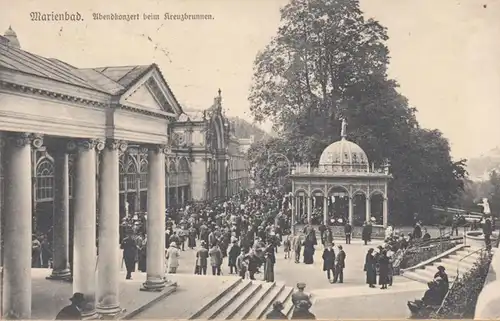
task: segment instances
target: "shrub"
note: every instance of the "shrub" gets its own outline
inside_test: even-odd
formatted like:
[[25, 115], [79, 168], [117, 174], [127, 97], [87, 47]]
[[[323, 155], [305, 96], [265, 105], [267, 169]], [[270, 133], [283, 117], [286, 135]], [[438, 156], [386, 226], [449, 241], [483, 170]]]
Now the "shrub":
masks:
[[428, 260], [446, 251], [451, 249], [456, 246], [455, 242], [449, 242], [437, 243], [431, 246], [423, 247], [419, 247], [407, 250], [404, 255], [399, 266], [399, 268], [403, 269], [411, 267]]
[[448, 294], [440, 311], [439, 310], [439, 315], [435, 315], [434, 318], [444, 318], [448, 319], [467, 318], [474, 318], [474, 314], [477, 300], [482, 289], [488, 272], [491, 261], [491, 254], [485, 251], [481, 255], [470, 271], [464, 274], [457, 279], [450, 289]]

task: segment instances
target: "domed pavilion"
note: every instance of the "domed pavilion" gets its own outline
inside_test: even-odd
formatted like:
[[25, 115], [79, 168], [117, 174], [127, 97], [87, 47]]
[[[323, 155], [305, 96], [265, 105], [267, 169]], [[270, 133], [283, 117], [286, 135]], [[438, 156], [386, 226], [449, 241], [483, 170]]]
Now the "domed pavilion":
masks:
[[[385, 162], [381, 167], [375, 168], [374, 163], [370, 163], [369, 159], [363, 149], [355, 143], [347, 139], [347, 124], [345, 120], [342, 121], [341, 139], [326, 147], [322, 153], [317, 168], [312, 168], [310, 164], [296, 164], [291, 176], [292, 184], [292, 224], [309, 224], [316, 225], [322, 222], [326, 225], [342, 226], [348, 220], [353, 227], [355, 234], [365, 221], [371, 221], [374, 227], [373, 231], [375, 235], [382, 233], [388, 224], [388, 211], [387, 190], [388, 182], [392, 177], [389, 171], [389, 163]], [[341, 233], [342, 228], [335, 232]]]

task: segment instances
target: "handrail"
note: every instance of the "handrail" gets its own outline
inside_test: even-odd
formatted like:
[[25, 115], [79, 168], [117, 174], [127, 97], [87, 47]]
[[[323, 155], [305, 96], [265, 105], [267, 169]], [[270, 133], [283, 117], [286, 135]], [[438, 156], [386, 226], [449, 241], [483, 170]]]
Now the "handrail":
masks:
[[[444, 298], [443, 299], [439, 308], [436, 312], [437, 315], [439, 315], [447, 299], [449, 294], [455, 286], [460, 275], [459, 276], [459, 271], [460, 263], [466, 258], [478, 252], [481, 252], [488, 249], [487, 248], [486, 246], [469, 253], [460, 259], [457, 263], [457, 273], [453, 281], [453, 284], [451, 288], [449, 288]], [[482, 255], [482, 253], [481, 253], [481, 257]]]

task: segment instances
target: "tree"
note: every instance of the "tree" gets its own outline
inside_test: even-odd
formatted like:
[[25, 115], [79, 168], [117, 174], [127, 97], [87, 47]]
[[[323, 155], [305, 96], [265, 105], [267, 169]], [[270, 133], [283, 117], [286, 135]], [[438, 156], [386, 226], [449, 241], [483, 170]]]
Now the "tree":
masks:
[[388, 38], [385, 28], [372, 19], [365, 20], [356, 0], [293, 0], [281, 10], [282, 25], [269, 45], [257, 55], [253, 80], [250, 96], [251, 110], [256, 120], [272, 119], [276, 130], [282, 135], [279, 141], [283, 146], [276, 146], [277, 140], [265, 148], [286, 149], [297, 162], [310, 162], [315, 166], [325, 146], [339, 139], [340, 127], [340, 118], [347, 118], [349, 125], [349, 139], [357, 143], [365, 150], [371, 161], [378, 165], [386, 158], [390, 158], [394, 179], [391, 184], [391, 215], [400, 216], [401, 220], [412, 216], [415, 210], [426, 214], [434, 203], [444, 205], [453, 203], [461, 187], [461, 177], [465, 176], [464, 161], [455, 163], [451, 160], [448, 142], [438, 131], [429, 131], [419, 128], [415, 115], [416, 109], [409, 106], [407, 99], [398, 92], [398, 83], [387, 78], [386, 70], [389, 59], [389, 51], [385, 43]]

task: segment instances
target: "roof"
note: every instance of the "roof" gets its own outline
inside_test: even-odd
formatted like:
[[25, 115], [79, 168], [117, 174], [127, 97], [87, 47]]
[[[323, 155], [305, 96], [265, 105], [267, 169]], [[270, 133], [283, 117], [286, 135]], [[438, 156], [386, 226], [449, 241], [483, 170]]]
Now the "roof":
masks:
[[179, 121], [203, 121], [204, 119], [204, 111], [202, 110], [193, 109], [183, 108], [183, 112], [185, 113], [179, 117]]

